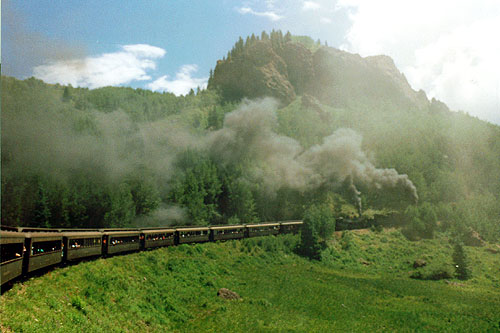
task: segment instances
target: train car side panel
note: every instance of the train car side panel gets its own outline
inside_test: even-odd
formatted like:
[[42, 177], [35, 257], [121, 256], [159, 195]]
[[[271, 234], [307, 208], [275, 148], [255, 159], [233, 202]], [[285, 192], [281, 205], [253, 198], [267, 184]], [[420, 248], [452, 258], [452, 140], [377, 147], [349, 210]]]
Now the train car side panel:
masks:
[[16, 232], [6, 231], [2, 231], [0, 237], [1, 264], [0, 269], [1, 273], [0, 278], [0, 283], [1, 285], [22, 275], [24, 251], [24, 243], [25, 239], [24, 234]]
[[144, 238], [145, 236], [144, 243], [144, 248], [151, 248], [175, 245], [175, 229], [164, 229], [162, 230], [143, 230]]
[[266, 223], [262, 224], [258, 224], [246, 225], [247, 229], [248, 237], [254, 237], [270, 235], [277, 235], [279, 232], [279, 223]]
[[190, 228], [180, 228], [176, 229], [178, 236], [178, 244], [187, 243], [202, 242], [206, 242], [210, 240], [210, 233], [208, 227], [194, 227]]
[[56, 233], [28, 233], [25, 238], [31, 238], [31, 247], [29, 256], [27, 272], [32, 272], [39, 269], [57, 264], [62, 262], [62, 234]]
[[127, 232], [111, 232], [107, 233], [108, 237], [107, 243], [107, 254], [114, 254], [127, 252], [134, 251], [138, 251], [140, 248], [140, 231], [129, 231]]
[[64, 235], [66, 250], [66, 260], [70, 261], [88, 257], [98, 256], [102, 254], [102, 234], [98, 232], [72, 232], [70, 233], [65, 233]]
[[221, 240], [240, 239], [245, 237], [245, 227], [242, 225], [236, 225], [234, 226], [220, 226], [210, 227], [210, 228], [212, 235], [212, 240], [216, 241], [217, 240]]

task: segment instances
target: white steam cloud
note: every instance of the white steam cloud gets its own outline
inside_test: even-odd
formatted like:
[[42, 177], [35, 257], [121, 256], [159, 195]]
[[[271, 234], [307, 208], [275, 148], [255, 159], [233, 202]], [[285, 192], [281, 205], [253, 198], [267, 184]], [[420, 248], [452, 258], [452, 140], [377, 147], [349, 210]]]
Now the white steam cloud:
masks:
[[223, 128], [211, 134], [208, 138], [207, 148], [219, 162], [230, 164], [245, 163], [250, 166], [250, 171], [246, 176], [250, 181], [264, 184], [266, 189], [272, 193], [282, 187], [286, 187], [302, 190], [313, 189], [323, 185], [338, 186], [347, 180], [351, 183], [353, 195], [360, 195], [353, 183], [357, 183], [377, 188], [399, 189], [416, 202], [418, 198], [416, 188], [406, 175], [400, 175], [395, 169], [379, 169], [373, 165], [361, 147], [362, 137], [351, 129], [340, 129], [324, 139], [322, 144], [305, 149], [294, 139], [277, 134], [272, 130], [277, 127], [276, 102], [268, 98], [258, 102], [244, 102], [240, 108], [226, 116]]

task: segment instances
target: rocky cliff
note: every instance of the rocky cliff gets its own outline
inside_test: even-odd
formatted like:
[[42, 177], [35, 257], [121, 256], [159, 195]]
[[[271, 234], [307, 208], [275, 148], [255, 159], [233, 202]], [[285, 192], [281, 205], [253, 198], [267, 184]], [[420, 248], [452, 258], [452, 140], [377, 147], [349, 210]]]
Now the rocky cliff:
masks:
[[256, 38], [248, 39], [244, 44], [241, 39], [225, 59], [219, 60], [209, 84], [209, 88], [218, 89], [222, 92], [224, 99], [230, 101], [239, 100], [244, 97], [252, 98], [271, 96], [276, 98], [286, 105], [295, 99], [296, 95], [308, 94], [315, 97], [322, 103], [335, 106], [347, 106], [353, 103], [384, 105], [390, 104], [397, 107], [409, 107], [413, 109], [422, 109], [430, 104], [423, 90], [418, 92], [412, 89], [405, 77], [397, 68], [390, 57], [382, 56], [363, 57], [333, 48], [324, 46], [317, 46], [313, 49], [291, 39], [271, 34], [271, 38], [262, 39]]

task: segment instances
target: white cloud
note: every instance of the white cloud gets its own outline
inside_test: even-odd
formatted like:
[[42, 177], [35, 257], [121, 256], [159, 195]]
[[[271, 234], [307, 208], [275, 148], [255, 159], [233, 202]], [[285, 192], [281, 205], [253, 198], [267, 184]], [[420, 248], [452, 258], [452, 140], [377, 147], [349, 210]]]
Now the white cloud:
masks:
[[46, 82], [51, 83], [69, 84], [80, 87], [97, 88], [105, 86], [111, 86], [129, 83], [133, 81], [142, 81], [152, 79], [146, 71], [156, 69], [156, 64], [155, 60], [164, 56], [166, 51], [158, 47], [152, 46], [145, 44], [123, 45], [120, 51], [112, 53], [107, 53], [97, 56], [71, 60], [55, 61], [48, 64], [37, 66], [33, 69], [33, 75], [38, 78]]
[[302, 9], [307, 11], [308, 10], [317, 10], [321, 8], [321, 5], [319, 3], [312, 1], [305, 1], [304, 0]]
[[332, 23], [332, 20], [329, 18], [325, 17], [321, 17], [320, 20], [320, 22], [324, 24], [328, 24]]
[[346, 37], [347, 42], [341, 48], [364, 55], [386, 54], [394, 58], [397, 65], [405, 74], [414, 88], [425, 90], [430, 97], [435, 97], [445, 102], [453, 109], [461, 109], [481, 118], [500, 124], [499, 95], [498, 87], [500, 78], [498, 31], [500, 31], [500, 2], [492, 0], [478, 0], [473, 2], [464, 0], [423, 0], [416, 2], [411, 1], [389, 0], [372, 1], [366, 0], [339, 0], [337, 7], [349, 10], [352, 25]]
[[199, 69], [196, 65], [183, 65], [180, 69], [176, 74], [175, 79], [169, 80], [167, 75], [163, 76], [152, 82], [147, 85], [148, 88], [154, 91], [165, 91], [173, 93], [178, 96], [181, 95], [185, 95], [189, 93], [190, 89], [195, 89], [198, 87], [202, 88], [202, 89], [206, 87], [208, 79], [207, 77], [203, 78], [193, 78], [191, 75]]
[[239, 14], [249, 14], [262, 17], [266, 17], [272, 21], [277, 21], [283, 18], [284, 17], [277, 14], [273, 11], [258, 12], [249, 7], [243, 7], [238, 9]]

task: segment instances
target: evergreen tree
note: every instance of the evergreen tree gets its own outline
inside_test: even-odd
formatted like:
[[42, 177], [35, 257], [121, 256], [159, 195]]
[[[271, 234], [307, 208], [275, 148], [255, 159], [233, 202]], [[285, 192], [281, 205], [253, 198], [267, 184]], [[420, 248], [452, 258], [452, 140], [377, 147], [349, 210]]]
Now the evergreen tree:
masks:
[[47, 184], [46, 184], [39, 179], [36, 180], [37, 186], [37, 192], [38, 190], [37, 196], [35, 200], [35, 204], [33, 214], [33, 220], [37, 226], [41, 227], [50, 228], [51, 226], [50, 220], [51, 218], [51, 213], [49, 203], [49, 197], [47, 188]]
[[252, 44], [256, 42], [256, 40], [257, 40], [255, 35], [253, 32], [250, 38], [250, 40]]
[[335, 229], [335, 220], [332, 213], [327, 205], [311, 205], [306, 211], [304, 215], [301, 237], [299, 248], [300, 253], [309, 258], [319, 260], [321, 257], [321, 250], [326, 247], [326, 242], [332, 235]]
[[309, 220], [304, 219], [304, 222], [301, 229], [299, 248], [299, 253], [309, 258], [309, 259], [320, 260], [321, 256], [321, 247], [319, 241], [319, 237], [317, 232], [314, 227], [314, 224]]
[[71, 100], [71, 96], [70, 87], [68, 86], [67, 85], [64, 89], [62, 98], [63, 102], [69, 102]]
[[455, 267], [455, 275], [458, 279], [462, 280], [466, 280], [470, 278], [470, 271], [468, 267], [468, 260], [465, 252], [463, 247], [461, 243], [457, 241], [454, 246], [454, 251], [452, 256]]

